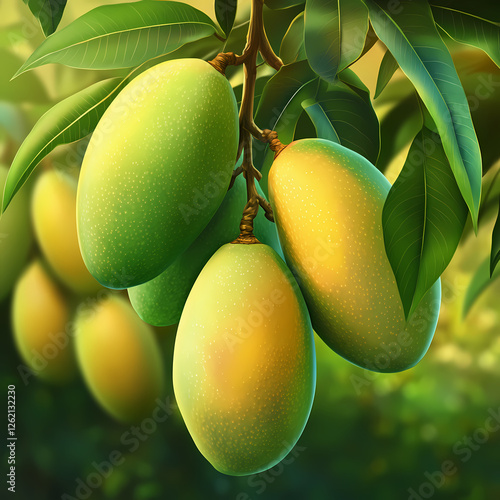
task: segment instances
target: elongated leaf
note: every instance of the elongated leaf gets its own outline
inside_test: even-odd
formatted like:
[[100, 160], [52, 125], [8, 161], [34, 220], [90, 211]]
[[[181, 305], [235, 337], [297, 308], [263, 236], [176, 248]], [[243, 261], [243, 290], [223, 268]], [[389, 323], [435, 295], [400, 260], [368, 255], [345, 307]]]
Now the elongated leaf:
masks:
[[500, 24], [486, 20], [468, 13], [453, 9], [433, 6], [432, 10], [435, 20], [442, 29], [452, 38], [459, 42], [473, 46], [482, 50], [500, 67]]
[[220, 26], [227, 37], [231, 31], [234, 24], [235, 16], [236, 16], [237, 0], [215, 0], [215, 11], [217, 20]]
[[440, 38], [434, 23], [428, 3], [405, 0], [401, 1], [398, 9], [384, 9], [371, 0], [365, 0], [369, 7], [370, 17], [374, 30], [393, 55], [400, 67], [412, 82], [427, 108], [433, 117], [443, 141], [443, 145], [459, 188], [471, 212], [473, 222], [476, 228], [481, 190], [481, 156], [469, 109], [467, 99], [447, 48]]
[[284, 64], [289, 64], [300, 61], [306, 58], [306, 55], [304, 45], [304, 13], [302, 12], [293, 20], [283, 38], [280, 48], [279, 54]]
[[492, 245], [490, 263], [490, 276], [492, 276], [497, 265], [500, 260], [500, 197], [499, 199], [499, 210], [497, 219], [493, 230], [492, 237]]
[[[357, 93], [342, 82], [338, 82], [334, 85], [330, 85], [318, 93], [315, 104], [306, 106], [306, 111], [323, 138], [325, 134], [330, 134], [333, 140], [364, 156], [370, 161], [376, 163], [379, 152], [379, 124], [378, 119], [369, 100], [364, 99]], [[330, 123], [331, 131], [327, 132], [327, 125], [324, 118]]]
[[216, 30], [216, 26], [208, 16], [189, 5], [177, 2], [161, 2], [145, 0], [133, 3], [100, 6], [85, 14], [63, 29], [53, 34], [40, 45], [17, 72], [15, 76], [29, 70], [48, 63], [59, 63], [78, 68], [107, 69], [125, 68], [136, 66], [147, 60], [172, 51], [184, 44], [213, 34]]
[[389, 193], [383, 209], [383, 224], [385, 245], [388, 257], [393, 269], [407, 319], [412, 314], [424, 295], [440, 276], [449, 263], [459, 242], [467, 216], [467, 208], [458, 189], [442, 146], [431, 131], [424, 127], [413, 143], [402, 171]]
[[465, 293], [462, 310], [462, 317], [465, 318], [472, 307], [482, 293], [494, 282], [500, 277], [500, 267], [496, 267], [491, 277], [490, 272], [490, 259], [488, 256], [481, 264], [473, 276], [469, 285]]
[[48, 36], [55, 32], [63, 14], [67, 1], [65, 0], [23, 0], [24, 3], [27, 4], [32, 13], [39, 21], [45, 36]]
[[332, 141], [333, 142], [340, 143], [340, 139], [336, 131], [322, 105], [314, 100], [307, 100], [302, 102], [302, 106], [306, 112], [315, 128], [316, 133], [316, 137]]
[[28, 178], [38, 163], [51, 151], [58, 145], [70, 143], [82, 138], [92, 132], [102, 115], [124, 83], [123, 79], [115, 78], [97, 83], [58, 103], [39, 119], [19, 149], [10, 168], [5, 187], [2, 211], [4, 211], [14, 196]]
[[374, 97], [376, 99], [384, 89], [389, 82], [396, 71], [399, 67], [397, 62], [392, 55], [390, 51], [386, 51], [381, 63], [378, 75]]
[[437, 6], [445, 8], [452, 9], [471, 14], [472, 15], [495, 22], [500, 22], [500, 3], [495, 1], [489, 1], [453, 0], [430, 0], [429, 3], [433, 6]]
[[368, 15], [366, 7], [361, 0], [306, 0], [305, 17], [305, 29], [304, 36], [306, 53], [310, 64], [316, 73], [329, 82], [333, 82], [338, 72], [345, 68], [359, 57], [362, 53], [368, 28]]

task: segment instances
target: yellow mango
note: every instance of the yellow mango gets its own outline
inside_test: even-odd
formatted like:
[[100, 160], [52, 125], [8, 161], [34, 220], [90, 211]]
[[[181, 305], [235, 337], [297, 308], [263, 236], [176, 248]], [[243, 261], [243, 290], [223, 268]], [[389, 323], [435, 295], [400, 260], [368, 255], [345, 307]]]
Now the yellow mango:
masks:
[[159, 349], [153, 330], [138, 317], [128, 302], [121, 297], [109, 295], [93, 306], [80, 309], [75, 320], [75, 340], [78, 363], [89, 390], [102, 407], [117, 420], [125, 422], [137, 422], [153, 413], [158, 398], [162, 396], [164, 381], [164, 371]]
[[283, 261], [271, 247], [261, 244], [226, 244], [215, 253], [202, 270], [188, 297], [179, 323], [174, 350], [173, 379], [176, 400], [187, 427], [197, 447], [218, 471], [232, 475], [247, 475], [268, 469], [283, 459], [297, 442], [308, 419], [315, 391], [316, 367], [313, 333], [303, 297]]
[[74, 356], [69, 322], [70, 318], [70, 312], [68, 304], [62, 292], [52, 280], [40, 261], [36, 260], [29, 265], [23, 273], [15, 286], [12, 304], [12, 317], [14, 338], [16, 346], [23, 360], [30, 369], [41, 378], [50, 382], [61, 383], [70, 380], [75, 372], [76, 364]]

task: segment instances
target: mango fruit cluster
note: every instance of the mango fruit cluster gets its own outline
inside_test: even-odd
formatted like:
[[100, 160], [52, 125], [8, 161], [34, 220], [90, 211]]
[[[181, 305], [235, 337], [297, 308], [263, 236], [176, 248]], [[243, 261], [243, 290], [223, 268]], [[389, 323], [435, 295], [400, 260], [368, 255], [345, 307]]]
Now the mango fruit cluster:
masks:
[[[275, 225], [259, 213], [254, 222], [254, 240], [238, 240], [239, 224], [247, 197], [246, 181], [240, 175], [229, 190], [237, 157], [239, 138], [238, 110], [234, 94], [225, 76], [204, 60], [184, 59], [160, 63], [130, 82], [110, 105], [94, 131], [83, 162], [77, 188], [76, 213], [68, 208], [64, 216], [75, 220], [81, 258], [75, 240], [44, 227], [43, 221], [59, 210], [49, 193], [34, 193], [40, 206], [34, 210], [35, 231], [44, 256], [66, 287], [89, 294], [96, 282], [111, 289], [126, 289], [135, 312], [123, 298], [107, 298], [89, 313], [79, 312], [75, 323], [77, 359], [83, 376], [99, 403], [119, 420], [140, 419], [143, 409], [151, 411], [153, 398], [162, 390], [163, 368], [149, 326], [178, 325], [173, 364], [173, 384], [179, 410], [198, 449], [218, 471], [232, 475], [248, 475], [270, 468], [286, 456], [300, 437], [310, 414], [316, 386], [315, 332], [336, 353], [360, 367], [380, 372], [397, 372], [414, 366], [426, 353], [435, 331], [440, 304], [440, 281], [436, 282], [407, 322], [405, 318], [395, 279], [385, 252], [382, 228], [382, 209], [391, 184], [367, 159], [336, 143], [319, 139], [304, 139], [291, 143], [276, 155], [267, 180]], [[41, 308], [52, 308], [54, 321], [62, 325], [69, 315], [40, 263], [35, 263], [20, 280], [15, 296], [28, 296], [35, 284], [46, 291], [46, 302]], [[14, 316], [20, 352], [25, 358], [31, 346], [41, 347], [27, 332], [32, 330], [14, 304]], [[47, 379], [69, 371], [70, 362], [62, 355], [47, 372]], [[73, 197], [75, 186], [60, 186], [61, 198]]]
[[[7, 296], [13, 286], [11, 313], [14, 341], [22, 361], [17, 368], [24, 383], [30, 383], [33, 375], [53, 384], [68, 384], [80, 373], [97, 402], [115, 419], [125, 422], [136, 422], [151, 414], [164, 389], [164, 373], [163, 362], [155, 333], [150, 326], [139, 319], [126, 299], [103, 289], [87, 270], [79, 249], [76, 225], [77, 179], [64, 171], [46, 170], [36, 178], [32, 190], [24, 189], [0, 219], [0, 227], [6, 232], [5, 245], [1, 247], [2, 279], [3, 294]], [[39, 251], [30, 252], [32, 228]], [[0, 167], [2, 179], [6, 177], [7, 167]]]

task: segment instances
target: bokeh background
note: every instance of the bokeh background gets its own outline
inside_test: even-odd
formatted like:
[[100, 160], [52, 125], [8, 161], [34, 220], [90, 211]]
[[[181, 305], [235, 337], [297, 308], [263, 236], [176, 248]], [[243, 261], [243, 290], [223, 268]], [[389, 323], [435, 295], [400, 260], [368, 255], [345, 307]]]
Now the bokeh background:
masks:
[[[283, 463], [260, 475], [237, 478], [218, 473], [197, 451], [175, 406], [170, 374], [176, 327], [155, 328], [168, 376], [164, 400], [173, 406], [166, 421], [132, 439], [134, 428], [116, 422], [98, 407], [79, 376], [64, 386], [50, 385], [31, 376], [25, 384], [17, 371], [21, 361], [11, 336], [11, 294], [0, 303], [1, 357], [1, 387], [6, 400], [7, 384], [16, 384], [17, 407], [16, 498], [46, 500], [81, 498], [137, 500], [171, 499], [376, 499], [437, 498], [442, 499], [495, 500], [500, 499], [500, 279], [487, 288], [463, 319], [464, 296], [480, 264], [488, 256], [495, 212], [485, 213], [477, 237], [467, 228], [458, 251], [442, 278], [443, 299], [438, 328], [428, 354], [415, 368], [399, 374], [373, 374], [351, 365], [317, 341], [318, 375], [315, 403], [308, 424], [295, 449]], [[44, 37], [27, 7], [19, 0], [2, 0], [0, 23], [0, 162], [9, 165], [18, 147], [34, 123], [54, 103], [108, 75], [54, 65], [44, 66], [9, 83], [9, 78]], [[469, 81], [470, 103], [482, 113], [478, 125], [490, 168], [490, 177], [499, 170], [498, 149], [500, 75], [490, 67], [491, 81], [489, 99], [481, 99], [474, 66], [486, 64], [480, 53], [462, 48], [453, 53], [457, 67], [470, 68], [460, 76]], [[39, 170], [55, 168], [77, 175], [86, 141], [58, 149], [45, 160]], [[353, 68], [373, 93], [384, 48], [379, 43]], [[386, 90], [384, 100], [374, 104], [381, 119], [399, 105], [405, 78], [398, 71]], [[80, 2], [70, 0], [61, 22], [61, 28], [91, 8], [104, 3], [94, 0]], [[393, 182], [405, 159], [409, 144], [390, 157], [386, 174]], [[212, 1], [194, 0], [189, 2], [214, 17]], [[117, 450], [124, 458], [109, 471], [104, 465]], [[241, 21], [248, 15], [248, 3], [242, 2], [237, 15]], [[36, 241], [32, 243], [28, 262], [41, 254]], [[66, 291], [71, 302], [93, 300], [93, 296], [77, 298]], [[2, 449], [2, 471], [7, 472], [7, 452]], [[6, 484], [2, 485], [0, 498], [7, 498]], [[9, 266], [9, 262], [0, 261], [0, 273]], [[305, 123], [297, 130], [308, 130]], [[106, 472], [96, 475], [97, 467]], [[440, 471], [447, 469], [446, 480]]]

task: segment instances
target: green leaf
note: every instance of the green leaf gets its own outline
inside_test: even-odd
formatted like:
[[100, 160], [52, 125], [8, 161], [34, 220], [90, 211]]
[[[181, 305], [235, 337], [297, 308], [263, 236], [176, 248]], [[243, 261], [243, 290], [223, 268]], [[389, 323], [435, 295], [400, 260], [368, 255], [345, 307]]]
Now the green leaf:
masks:
[[264, 5], [271, 9], [276, 10], [287, 9], [294, 6], [301, 5], [305, 3], [305, 0], [266, 0]]
[[224, 33], [228, 37], [231, 31], [234, 24], [236, 14], [237, 4], [237, 0], [215, 0], [215, 12], [217, 20]]
[[399, 67], [397, 62], [394, 58], [390, 51], [386, 51], [381, 63], [378, 75], [374, 97], [375, 100], [384, 89], [389, 82], [396, 71]]
[[476, 47], [482, 50], [500, 67], [500, 24], [458, 10], [436, 6], [432, 6], [432, 11], [436, 22], [450, 37], [459, 42]]
[[18, 81], [14, 82], [9, 81], [11, 77], [23, 62], [20, 58], [0, 47], [0, 59], [2, 66], [0, 73], [0, 95], [2, 100], [9, 101], [15, 103], [24, 102], [45, 103], [50, 100], [43, 84], [36, 74], [27, 74], [20, 77]]
[[401, 0], [399, 8], [390, 12], [381, 8], [371, 0], [366, 0], [374, 30], [396, 59], [400, 67], [414, 85], [436, 124], [443, 141], [443, 145], [459, 188], [470, 210], [474, 224], [476, 228], [481, 189], [481, 157], [478, 143], [472, 122], [467, 99], [449, 52], [438, 34], [428, 3]]
[[[341, 82], [321, 89], [318, 93], [315, 103], [305, 108], [317, 130], [320, 129], [321, 138], [329, 138], [337, 142], [367, 158], [370, 162], [376, 163], [379, 152], [379, 124], [377, 116], [369, 100], [364, 99], [356, 92]], [[327, 119], [332, 130], [328, 132], [325, 118]]]
[[45, 36], [48, 36], [55, 32], [63, 14], [67, 1], [65, 0], [22, 0], [29, 8], [33, 14], [39, 21]]
[[500, 4], [496, 1], [488, 1], [454, 0], [431, 0], [430, 3], [435, 6], [456, 10], [470, 14], [481, 18], [490, 20], [494, 22], [500, 22]]
[[490, 263], [490, 276], [492, 276], [497, 265], [500, 260], [500, 197], [499, 199], [499, 210], [497, 219], [493, 230], [492, 237], [492, 245]]
[[100, 6], [83, 15], [66, 27], [50, 36], [39, 46], [18, 71], [15, 76], [42, 65], [50, 63], [60, 63], [71, 67], [91, 69], [113, 69], [137, 66], [147, 60], [172, 51], [185, 44], [208, 36], [216, 32], [216, 26], [208, 16], [189, 5], [177, 2], [161, 2], [145, 0], [140, 2]]
[[[264, 88], [255, 116], [255, 123], [262, 129], [269, 129], [277, 131], [281, 142], [286, 144], [292, 141], [297, 122], [303, 111], [301, 104], [304, 100], [316, 97], [319, 79], [309, 66], [306, 60], [283, 66], [275, 75], [271, 77]], [[264, 174], [260, 185], [266, 193], [267, 188], [266, 183], [266, 174], [271, 165], [274, 155], [267, 144], [254, 141], [254, 164]]]
[[283, 38], [280, 48], [279, 55], [285, 65], [300, 61], [306, 58], [306, 55], [304, 45], [304, 13], [302, 12], [293, 20]]
[[302, 102], [302, 106], [306, 112], [315, 128], [316, 133], [316, 137], [332, 141], [340, 144], [340, 139], [327, 114], [321, 104], [312, 99]]
[[10, 168], [5, 187], [2, 211], [4, 211], [14, 196], [28, 178], [39, 162], [58, 145], [70, 143], [85, 137], [93, 131], [102, 115], [124, 84], [125, 80], [114, 78], [97, 83], [58, 103], [40, 118], [22, 144], [17, 153]]
[[366, 7], [361, 0], [306, 0], [305, 17], [305, 27], [304, 36], [306, 53], [311, 66], [316, 73], [329, 82], [334, 82], [337, 73], [359, 58], [363, 50], [368, 27], [368, 15]]
[[459, 242], [467, 217], [467, 208], [461, 196], [443, 149], [435, 134], [424, 127], [413, 143], [402, 171], [389, 193], [384, 206], [382, 218], [386, 251], [394, 273], [407, 319], [412, 314], [425, 294], [440, 276], [449, 263]]
[[491, 277], [490, 272], [490, 257], [487, 257], [481, 264], [473, 276], [469, 285], [465, 293], [462, 310], [462, 317], [465, 318], [472, 307], [481, 294], [497, 279], [500, 277], [500, 267], [496, 267]]

